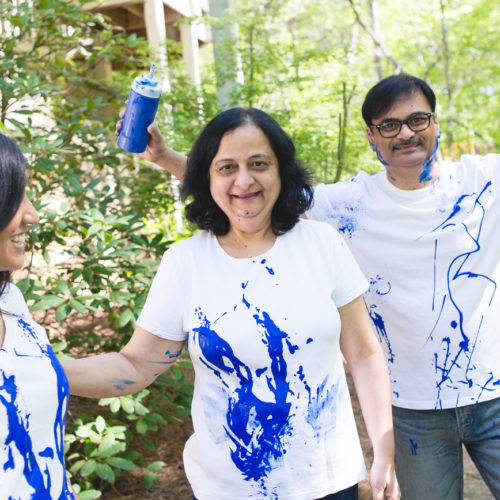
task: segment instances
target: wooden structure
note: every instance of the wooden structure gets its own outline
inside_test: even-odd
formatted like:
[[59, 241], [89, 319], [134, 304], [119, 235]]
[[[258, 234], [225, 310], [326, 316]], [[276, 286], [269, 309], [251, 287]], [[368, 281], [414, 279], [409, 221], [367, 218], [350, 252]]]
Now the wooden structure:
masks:
[[[210, 41], [210, 34], [206, 25], [198, 22], [193, 24], [185, 23], [175, 26], [176, 22], [184, 18], [200, 18], [209, 14], [208, 0], [102, 0], [85, 4], [84, 9], [101, 12], [110, 18], [114, 24], [123, 28], [130, 34], [134, 33], [141, 37], [146, 38], [158, 55], [158, 65], [166, 70], [167, 65], [167, 44], [169, 40], [182, 43], [182, 52], [187, 71], [193, 83], [198, 85], [201, 81], [199, 63], [199, 46], [203, 43]], [[168, 86], [168, 82], [165, 82], [164, 86]]]

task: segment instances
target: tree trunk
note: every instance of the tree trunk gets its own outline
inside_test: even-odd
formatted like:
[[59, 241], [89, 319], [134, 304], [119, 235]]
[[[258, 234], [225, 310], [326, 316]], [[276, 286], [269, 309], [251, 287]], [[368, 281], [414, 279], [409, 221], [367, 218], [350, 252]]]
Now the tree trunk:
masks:
[[[374, 31], [365, 24], [355, 6], [353, 0], [348, 0], [348, 1], [355, 16], [356, 21], [361, 27], [372, 39], [376, 48], [379, 50], [383, 57], [385, 57], [393, 67], [395, 73], [401, 73], [401, 66], [392, 56], [381, 40], [380, 34], [375, 33]], [[370, 9], [372, 4], [377, 0], [370, 0]], [[372, 12], [376, 15], [375, 11]]]
[[[378, 20], [377, 0], [369, 0], [369, 6], [372, 29], [375, 39], [380, 40], [380, 28]], [[382, 56], [380, 46], [374, 42], [374, 59], [375, 69], [379, 80], [383, 79], [382, 60]]]
[[447, 143], [450, 147], [453, 142], [452, 126], [451, 117], [454, 116], [453, 109], [453, 92], [450, 73], [450, 57], [448, 43], [448, 36], [445, 15], [445, 4], [444, 0], [440, 0], [441, 20], [441, 29], [443, 53], [444, 69], [445, 75], [448, 106], [448, 125], [446, 135]]
[[219, 107], [222, 110], [229, 108], [238, 104], [236, 94], [238, 84], [242, 82], [241, 64], [240, 63], [237, 50], [237, 24], [229, 18], [227, 10], [234, 8], [234, 0], [209, 0], [210, 15], [216, 19], [212, 26], [212, 34], [217, 84], [217, 92]]

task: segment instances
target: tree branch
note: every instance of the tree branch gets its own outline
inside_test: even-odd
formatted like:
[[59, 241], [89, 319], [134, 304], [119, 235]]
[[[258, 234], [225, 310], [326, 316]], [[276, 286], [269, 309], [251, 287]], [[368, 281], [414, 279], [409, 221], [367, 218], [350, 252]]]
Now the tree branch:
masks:
[[401, 66], [391, 55], [388, 50], [382, 42], [376, 35], [362, 20], [354, 4], [353, 0], [348, 0], [349, 3], [355, 16], [356, 20], [361, 27], [372, 39], [375, 44], [380, 50], [382, 54], [391, 64], [394, 68], [395, 72], [397, 73], [401, 72]]

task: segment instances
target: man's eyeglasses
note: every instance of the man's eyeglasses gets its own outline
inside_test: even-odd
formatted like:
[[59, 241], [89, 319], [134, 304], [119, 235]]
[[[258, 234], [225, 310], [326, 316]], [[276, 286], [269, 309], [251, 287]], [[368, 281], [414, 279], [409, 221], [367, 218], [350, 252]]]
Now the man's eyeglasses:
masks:
[[411, 116], [405, 120], [392, 119], [384, 121], [379, 124], [370, 126], [370, 128], [377, 128], [381, 136], [385, 138], [391, 138], [397, 136], [400, 132], [403, 125], [405, 124], [414, 132], [421, 132], [427, 129], [430, 125], [430, 119], [436, 114], [431, 112], [427, 112], [423, 113], [418, 113]]

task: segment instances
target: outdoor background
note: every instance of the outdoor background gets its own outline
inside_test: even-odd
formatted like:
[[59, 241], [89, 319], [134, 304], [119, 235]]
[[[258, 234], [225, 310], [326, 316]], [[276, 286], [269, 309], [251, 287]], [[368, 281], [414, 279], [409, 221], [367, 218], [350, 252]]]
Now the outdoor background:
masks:
[[[129, 339], [161, 255], [174, 241], [191, 236], [193, 229], [182, 221], [182, 208], [175, 196], [178, 188], [167, 173], [117, 149], [114, 127], [134, 77], [146, 72], [155, 57], [145, 41], [113, 26], [103, 15], [85, 11], [80, 4], [61, 0], [40, 0], [0, 3], [0, 130], [19, 141], [30, 166], [29, 192], [42, 219], [33, 232], [27, 268], [15, 276], [37, 320], [45, 326], [59, 354], [78, 356], [120, 348]], [[349, 178], [361, 169], [374, 173], [381, 167], [367, 146], [360, 108], [365, 92], [382, 77], [402, 70], [426, 79], [436, 91], [442, 136], [439, 149], [445, 158], [456, 159], [460, 154], [499, 151], [500, 78], [500, 2], [488, 0], [235, 0], [235, 9], [222, 19], [203, 19], [220, 27], [234, 28], [238, 38], [223, 46], [229, 61], [240, 60], [242, 79], [237, 79], [233, 65], [214, 59], [212, 43], [201, 48], [202, 84], [194, 87], [185, 73], [178, 45], [168, 43], [168, 69], [161, 76], [170, 81], [170, 89], [163, 94], [157, 119], [170, 145], [186, 154], [202, 126], [219, 111], [221, 81], [234, 82], [230, 104], [259, 107], [272, 114], [295, 140], [301, 161], [314, 172], [316, 182], [330, 182]], [[133, 396], [97, 401], [71, 398], [67, 424], [67, 467], [81, 499], [165, 498], [187, 500], [190, 496], [181, 465], [182, 444], [190, 432], [189, 411], [192, 376], [187, 357], [150, 388]], [[490, 499], [473, 470], [468, 468], [468, 499]], [[112, 81], [99, 80], [94, 70], [104, 58], [113, 62]], [[369, 447], [364, 436], [363, 441], [369, 459]]]

